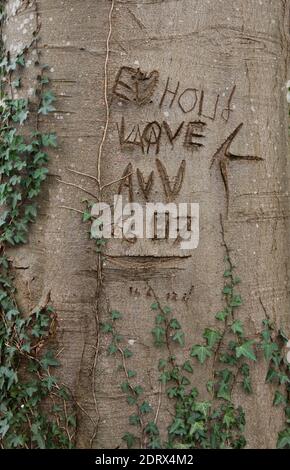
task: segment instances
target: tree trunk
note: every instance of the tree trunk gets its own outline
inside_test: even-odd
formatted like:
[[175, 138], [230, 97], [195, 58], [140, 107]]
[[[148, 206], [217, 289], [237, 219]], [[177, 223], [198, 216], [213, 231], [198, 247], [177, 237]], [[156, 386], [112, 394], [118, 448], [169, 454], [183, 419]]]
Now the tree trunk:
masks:
[[[37, 7], [41, 24], [39, 45], [43, 63], [49, 64], [49, 73], [57, 99], [55, 114], [40, 119], [41, 127], [57, 132], [59, 147], [51, 156], [50, 174], [40, 201], [41, 213], [31, 232], [29, 245], [11, 252], [15, 269], [19, 300], [25, 309], [35, 305], [49, 292], [59, 321], [58, 337], [62, 380], [70, 386], [78, 404], [77, 447], [112, 448], [125, 445], [121, 437], [129, 430], [128, 417], [132, 412], [119, 385], [126, 380], [115, 356], [107, 353], [110, 338], [99, 330], [101, 323], [108, 321], [110, 311], [117, 310], [123, 315], [118, 327], [133, 355], [129, 367], [137, 371], [136, 384], [144, 386], [146, 398], [153, 407], [164, 441], [172, 410], [164, 388], [160, 389], [158, 359], [164, 357], [164, 349], [155, 349], [151, 333], [156, 313], [150, 306], [155, 302], [171, 307], [186, 335], [185, 348], [173, 347], [179, 361], [187, 359], [193, 344], [201, 344], [204, 328], [217, 328], [216, 313], [223, 309], [224, 259], [228, 252], [242, 283], [238, 286], [244, 302], [238, 313], [251, 337], [258, 335], [265, 315], [289, 331], [288, 249], [289, 245], [287, 174], [287, 43], [289, 36], [289, 3], [285, 0], [202, 1], [196, 0], [119, 0], [112, 5], [110, 0], [37, 0]], [[197, 249], [181, 250], [179, 240], [109, 240], [102, 256], [96, 253], [95, 242], [88, 237], [89, 225], [81, 222], [81, 215], [73, 209], [84, 211], [83, 198], [93, 199], [78, 187], [97, 194], [97, 181], [84, 175], [99, 176], [102, 186], [118, 180], [103, 190], [103, 200], [111, 202], [118, 191], [127, 202], [198, 202], [200, 209], [200, 239]], [[248, 447], [275, 448], [278, 433], [283, 427], [282, 411], [272, 407], [274, 388], [265, 385], [266, 366], [262, 360], [253, 366], [253, 395], [241, 394], [239, 382], [234, 385], [234, 401], [245, 408]], [[8, 49], [30, 38], [30, 26], [35, 20], [35, 2], [23, 2], [23, 9], [10, 0], [4, 38]], [[193, 382], [204, 400], [208, 398], [205, 385], [211, 376], [212, 362], [212, 357], [202, 366], [194, 362]], [[106, 93], [109, 107], [108, 126], [106, 130]]]

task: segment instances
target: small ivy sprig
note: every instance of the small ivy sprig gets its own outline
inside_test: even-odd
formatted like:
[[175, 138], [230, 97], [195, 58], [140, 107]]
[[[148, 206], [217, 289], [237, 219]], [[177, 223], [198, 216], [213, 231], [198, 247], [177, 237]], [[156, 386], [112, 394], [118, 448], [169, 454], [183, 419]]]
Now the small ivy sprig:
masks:
[[110, 343], [107, 349], [108, 355], [118, 355], [120, 359], [120, 363], [119, 368], [123, 373], [125, 377], [125, 381], [120, 384], [121, 391], [125, 394], [127, 403], [130, 406], [135, 407], [135, 412], [129, 416], [129, 424], [140, 429], [138, 433], [126, 432], [122, 438], [129, 449], [138, 443], [141, 447], [160, 448], [159, 431], [154, 420], [146, 420], [147, 416], [153, 412], [152, 407], [148, 401], [143, 398], [144, 392], [143, 387], [136, 382], [137, 372], [128, 366], [128, 361], [133, 355], [133, 351], [128, 347], [123, 345], [124, 339], [121, 334], [117, 331], [116, 326], [117, 321], [122, 319], [122, 314], [116, 310], [110, 312], [110, 321], [102, 324], [101, 329], [105, 334], [110, 336]]

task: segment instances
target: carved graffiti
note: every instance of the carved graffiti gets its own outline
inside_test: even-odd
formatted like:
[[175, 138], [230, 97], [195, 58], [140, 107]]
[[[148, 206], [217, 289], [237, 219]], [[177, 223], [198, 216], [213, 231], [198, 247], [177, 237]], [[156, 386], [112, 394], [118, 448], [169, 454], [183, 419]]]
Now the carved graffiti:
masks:
[[205, 138], [205, 136], [203, 133], [206, 126], [206, 123], [205, 123], [201, 121], [193, 121], [195, 122], [190, 122], [187, 127], [187, 129], [185, 137], [184, 146], [193, 148], [193, 149], [197, 150], [204, 146], [204, 145], [201, 140]]
[[166, 121], [163, 121], [163, 127], [165, 130], [167, 136], [171, 144], [172, 148], [174, 147], [174, 142], [175, 140], [179, 135], [183, 127], [184, 123], [184, 121], [181, 123], [175, 132], [174, 134]]
[[[216, 118], [219, 105], [221, 101], [220, 94], [217, 93], [213, 108], [210, 114], [206, 113], [205, 109], [205, 91], [194, 88], [186, 88], [180, 93], [180, 82], [178, 81], [176, 86], [170, 85], [171, 80], [168, 76], [165, 88], [159, 103], [159, 108], [166, 106], [172, 108], [173, 104], [176, 103], [181, 111], [185, 114], [192, 112], [196, 110], [199, 117], [202, 117], [214, 121]], [[236, 85], [234, 85], [226, 102], [220, 111], [220, 115], [225, 122], [228, 122], [230, 116], [234, 109], [232, 105], [233, 98], [236, 90]]]
[[148, 155], [151, 146], [155, 146], [155, 153], [158, 154], [159, 152], [160, 145], [161, 131], [161, 127], [157, 121], [152, 121], [154, 122], [149, 123], [146, 125], [142, 135], [143, 142], [147, 143], [146, 144], [146, 151]]
[[203, 112], [204, 104], [204, 92], [202, 89], [201, 93], [199, 107], [199, 111], [198, 113], [199, 117], [207, 118], [213, 121], [216, 119], [217, 110], [220, 97], [220, 96], [218, 93], [216, 100], [212, 116], [208, 115], [207, 115]]
[[131, 146], [140, 148], [143, 154], [144, 154], [144, 145], [142, 135], [139, 124], [133, 126], [133, 127], [130, 132], [126, 136], [125, 124], [125, 120], [123, 116], [121, 122], [120, 126], [117, 124], [120, 145], [122, 148]]
[[157, 85], [159, 76], [159, 72], [155, 70], [149, 73], [144, 73], [139, 68], [125, 67], [125, 66], [120, 68], [117, 74], [113, 88], [113, 94], [125, 102], [133, 102], [140, 106], [150, 103]]
[[133, 202], [134, 199], [133, 194], [133, 190], [132, 171], [133, 171], [131, 162], [126, 167], [122, 175], [118, 191], [118, 194], [121, 194], [124, 188], [128, 188], [128, 198], [129, 202]]
[[232, 90], [230, 94], [226, 108], [222, 111], [221, 116], [224, 120], [226, 122], [228, 122], [230, 115], [230, 114], [233, 110], [233, 108], [231, 106], [234, 94], [235, 94], [236, 89], [236, 85], [235, 85]]
[[[179, 193], [181, 189], [185, 174], [186, 164], [185, 160], [182, 161], [179, 167], [177, 174], [174, 178], [173, 182], [171, 183], [168, 173], [164, 164], [158, 159], [156, 159], [156, 165], [162, 184], [165, 196], [169, 200], [173, 200]], [[129, 163], [123, 172], [118, 189], [118, 194], [124, 193], [124, 190], [128, 191], [128, 196], [129, 202], [134, 202], [133, 185], [133, 168], [131, 163]], [[152, 190], [154, 181], [154, 171], [152, 171], [146, 181], [143, 174], [138, 167], [136, 172], [138, 184], [145, 199], [147, 202], [149, 200], [149, 196]]]
[[205, 136], [203, 133], [206, 126], [205, 122], [199, 120], [191, 122], [190, 120], [186, 125], [184, 121], [179, 124], [176, 130], [172, 130], [167, 121], [163, 121], [161, 124], [157, 121], [150, 122], [144, 126], [142, 131], [142, 124], [133, 124], [128, 131], [124, 116], [122, 117], [120, 125], [117, 122], [117, 127], [120, 145], [124, 149], [133, 149], [133, 148], [141, 150], [142, 154], [149, 154], [151, 149], [157, 156], [159, 153], [161, 144], [164, 140], [163, 135], [166, 135], [166, 140], [169, 140], [172, 148], [173, 149], [184, 128], [184, 135], [182, 145], [186, 148], [192, 148], [198, 150], [204, 147], [204, 142]]
[[154, 179], [154, 172], [152, 171], [149, 176], [146, 182], [142, 172], [137, 167], [137, 177], [140, 188], [146, 201], [147, 201], [149, 200], [149, 196], [153, 185]]
[[163, 163], [158, 159], [156, 159], [156, 164], [159, 175], [162, 181], [163, 186], [165, 194], [168, 200], [173, 200], [179, 193], [181, 189], [184, 178], [185, 172], [186, 164], [185, 160], [182, 161], [177, 174], [174, 181], [173, 186], [171, 186], [169, 177], [166, 169]]
[[235, 155], [230, 152], [230, 147], [233, 141], [243, 126], [242, 122], [229, 136], [222, 144], [215, 153], [211, 161], [210, 167], [211, 169], [215, 162], [218, 162], [219, 167], [225, 190], [227, 205], [227, 211], [229, 206], [229, 193], [228, 170], [228, 165], [230, 161], [245, 160], [256, 161], [260, 161], [264, 159], [262, 157], [246, 155]]

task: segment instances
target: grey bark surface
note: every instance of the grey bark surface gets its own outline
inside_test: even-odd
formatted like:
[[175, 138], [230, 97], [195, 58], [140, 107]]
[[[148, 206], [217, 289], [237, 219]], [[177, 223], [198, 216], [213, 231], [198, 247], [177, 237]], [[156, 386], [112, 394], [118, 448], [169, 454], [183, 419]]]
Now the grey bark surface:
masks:
[[[149, 401], [156, 410], [160, 390], [157, 367], [159, 353], [153, 345], [151, 331], [154, 320], [152, 287], [161, 302], [173, 308], [186, 333], [185, 356], [193, 343], [199, 342], [204, 328], [217, 325], [213, 315], [223, 307], [222, 295], [225, 248], [226, 243], [242, 283], [240, 289], [244, 302], [240, 314], [252, 336], [259, 333], [265, 313], [289, 331], [289, 294], [288, 269], [289, 239], [289, 185], [287, 161], [287, 138], [288, 130], [286, 92], [289, 2], [280, 0], [163, 0], [116, 0], [112, 18], [112, 33], [109, 58], [109, 78], [110, 120], [101, 163], [103, 185], [120, 178], [131, 162], [134, 201], [145, 203], [137, 176], [137, 167], [146, 179], [154, 171], [150, 201], [166, 201], [156, 158], [165, 166], [172, 183], [184, 159], [186, 163], [184, 178], [175, 202], [195, 202], [200, 204], [200, 241], [197, 250], [184, 252], [172, 241], [108, 242], [102, 284], [98, 286], [98, 269], [94, 243], [88, 237], [88, 226], [82, 223], [80, 214], [59, 206], [66, 206], [82, 210], [84, 194], [77, 188], [58, 183], [56, 176], [95, 192], [96, 186], [93, 180], [71, 173], [68, 168], [97, 176], [97, 154], [105, 123], [104, 72], [110, 0], [39, 0], [37, 4], [41, 21], [40, 48], [43, 63], [49, 64], [49, 73], [57, 99], [57, 110], [52, 117], [42, 119], [41, 127], [57, 133], [60, 147], [52, 154], [49, 178], [40, 202], [41, 214], [31, 233], [29, 244], [23, 248], [11, 251], [19, 290], [18, 296], [24, 308], [34, 306], [49, 291], [59, 322], [58, 338], [63, 381], [69, 385], [86, 414], [79, 412], [77, 446], [88, 447], [94, 431], [94, 421], [99, 423], [92, 445], [96, 448], [124, 447], [121, 437], [128, 429], [129, 408], [119, 386], [124, 381], [115, 358], [107, 356], [107, 338], [98, 334], [97, 321], [105, 321], [111, 308], [122, 312], [121, 332], [134, 352], [132, 368], [138, 370], [138, 382], [144, 386]], [[246, 409], [248, 446], [259, 448], [275, 447], [277, 433], [283, 426], [283, 417], [279, 410], [272, 407], [273, 392], [264, 382], [266, 369], [260, 365], [254, 369], [254, 394], [245, 398], [236, 386], [235, 401]], [[120, 99], [112, 92], [117, 74], [121, 67], [140, 68], [144, 72], [157, 71], [159, 78], [150, 103], [142, 105]], [[175, 133], [181, 122], [185, 122], [172, 147], [163, 128], [158, 156], [154, 145], [144, 155], [138, 146], [120, 147], [118, 129], [124, 116], [127, 136], [134, 125], [144, 128], [149, 121], [167, 122]], [[5, 30], [7, 48], [29, 39], [29, 26], [20, 28], [26, 18], [32, 23], [33, 4], [13, 16], [14, 0], [8, 2], [8, 19]], [[228, 201], [218, 156], [210, 169], [211, 159], [242, 122], [242, 127], [233, 140], [229, 149], [233, 155], [256, 156], [262, 160], [238, 159], [227, 163]], [[197, 150], [184, 145], [186, 126], [197, 119], [205, 122], [203, 146]], [[206, 397], [204, 384], [211, 372], [211, 362], [205, 367], [195, 367], [194, 378], [202, 397]], [[170, 419], [169, 404], [163, 393], [158, 423], [164, 432]], [[170, 90], [174, 90], [180, 81], [178, 95], [170, 108], [171, 95], [167, 95], [159, 107], [168, 77]], [[204, 95], [203, 115], [212, 116], [219, 95], [215, 119], [197, 115], [202, 91]], [[118, 182], [107, 190], [106, 200], [110, 201], [119, 188]], [[183, 112], [179, 102], [186, 111], [192, 107], [195, 93], [199, 102], [191, 112]], [[129, 194], [125, 186], [121, 195]], [[95, 364], [96, 347], [99, 355]]]

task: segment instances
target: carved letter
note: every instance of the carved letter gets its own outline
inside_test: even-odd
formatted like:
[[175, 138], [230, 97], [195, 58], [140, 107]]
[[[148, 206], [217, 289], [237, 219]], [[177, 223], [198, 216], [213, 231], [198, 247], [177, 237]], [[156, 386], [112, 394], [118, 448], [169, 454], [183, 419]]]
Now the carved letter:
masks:
[[162, 162], [158, 159], [156, 159], [156, 164], [163, 186], [165, 194], [168, 200], [173, 200], [179, 193], [181, 189], [185, 173], [186, 164], [185, 160], [182, 161], [177, 174], [172, 188], [171, 186], [168, 174], [166, 169]]
[[221, 116], [226, 122], [228, 122], [230, 115], [230, 114], [233, 110], [231, 107], [232, 100], [236, 89], [236, 85], [235, 85], [232, 90], [228, 100], [227, 107], [222, 111]]
[[145, 126], [142, 136], [142, 141], [147, 143], [147, 155], [149, 152], [151, 144], [152, 145], [156, 145], [156, 149], [155, 153], [158, 154], [159, 152], [160, 143], [161, 131], [161, 127], [157, 121], [154, 121], [150, 123]]
[[161, 108], [165, 99], [165, 98], [167, 94], [168, 93], [172, 95], [173, 95], [173, 97], [169, 106], [171, 108], [177, 95], [180, 83], [179, 80], [177, 86], [175, 90], [176, 91], [173, 91], [169, 90], [168, 86], [169, 84], [170, 78], [168, 77], [166, 85], [165, 90], [161, 99], [159, 106]]
[[172, 147], [173, 149], [173, 144], [175, 139], [177, 138], [181, 131], [183, 127], [184, 123], [185, 122], [182, 122], [174, 134], [173, 134], [171, 129], [167, 122], [165, 121], [163, 121], [163, 126], [165, 130]]
[[200, 132], [203, 132], [204, 128], [207, 124], [201, 121], [195, 121], [193, 122], [189, 122], [188, 124], [184, 142], [184, 146], [198, 150], [202, 147], [205, 146], [200, 142], [195, 140], [199, 140], [206, 137]]
[[132, 174], [133, 170], [132, 165], [130, 162], [125, 169], [121, 178], [122, 178], [119, 186], [118, 193], [118, 194], [122, 194], [123, 188], [128, 188], [128, 196], [129, 202], [133, 202], [134, 197], [133, 196], [133, 187]]
[[[189, 89], [185, 89], [178, 99], [178, 102], [179, 106], [183, 112], [184, 113], [188, 113], [194, 110], [198, 99], [197, 94], [197, 90], [192, 88], [187, 88]], [[189, 92], [194, 92], [194, 101], [193, 105], [186, 110], [184, 106], [181, 101], [182, 97]]]
[[204, 97], [204, 92], [202, 89], [201, 95], [199, 107], [199, 111], [198, 115], [212, 120], [213, 121], [215, 120], [220, 96], [218, 94], [215, 104], [214, 111], [212, 116], [207, 115], [203, 113]]
[[140, 188], [143, 194], [146, 201], [148, 201], [151, 190], [153, 185], [154, 177], [154, 172], [152, 171], [149, 176], [146, 182], [145, 179], [142, 173], [138, 168], [137, 170], [137, 177]]

